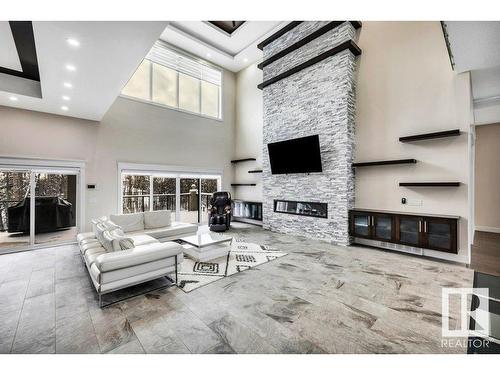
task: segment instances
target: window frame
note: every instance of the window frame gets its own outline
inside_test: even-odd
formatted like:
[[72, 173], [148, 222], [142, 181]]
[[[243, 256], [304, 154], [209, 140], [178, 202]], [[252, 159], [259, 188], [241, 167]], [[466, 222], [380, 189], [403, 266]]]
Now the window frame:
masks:
[[149, 95], [150, 101], [121, 93], [132, 77], [133, 74], [122, 88], [120, 92], [119, 97], [130, 100], [163, 108], [174, 110], [179, 112], [197, 116], [207, 119], [223, 122], [224, 120], [224, 105], [223, 101], [224, 83], [224, 69], [207, 61], [179, 49], [169, 44], [162, 41], [162, 44], [164, 44], [165, 48], [172, 50], [174, 52], [192, 60], [198, 63], [220, 71], [221, 75], [221, 83], [219, 87], [219, 117], [214, 117], [202, 114], [201, 112], [202, 108], [201, 101], [202, 103], [202, 80], [196, 77], [193, 77], [199, 81], [199, 101], [200, 113], [194, 112], [179, 108], [179, 74], [181, 73], [192, 77], [192, 76], [186, 73], [175, 70], [176, 74], [177, 84], [176, 88], [177, 92], [176, 99], [177, 107], [175, 107], [153, 101], [153, 64], [162, 65], [145, 57], [138, 66], [137, 69], [144, 59], [150, 61], [149, 74]]
[[[184, 178], [203, 179], [217, 179], [217, 187], [220, 192], [223, 186], [223, 170], [219, 169], [172, 166], [148, 164], [124, 163], [118, 162], [118, 191], [117, 212], [123, 215], [123, 175], [143, 175], [150, 176], [150, 200], [149, 211], [153, 211], [153, 181], [154, 177], [176, 178], [176, 201], [175, 220], [180, 222], [180, 179]], [[201, 190], [198, 199], [199, 206], [201, 208], [202, 198]], [[198, 224], [202, 223], [201, 219]]]

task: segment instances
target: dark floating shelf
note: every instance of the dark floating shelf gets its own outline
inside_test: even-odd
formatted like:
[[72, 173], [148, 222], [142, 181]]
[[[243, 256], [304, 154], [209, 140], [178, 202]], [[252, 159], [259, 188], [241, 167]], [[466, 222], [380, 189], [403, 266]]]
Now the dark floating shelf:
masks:
[[259, 169], [255, 170], [249, 170], [248, 173], [262, 173], [263, 171], [262, 169]]
[[356, 44], [353, 40], [349, 40], [336, 46], [331, 49], [324, 52], [319, 55], [304, 62], [292, 68], [265, 81], [258, 85], [259, 90], [265, 87], [275, 83], [294, 74], [319, 62], [327, 58], [335, 55], [343, 51], [348, 50], [356, 56], [358, 56], [361, 54], [361, 50]]
[[455, 136], [459, 136], [460, 134], [460, 130], [458, 129], [452, 129], [454, 130], [450, 130], [430, 133], [416, 135], [410, 136], [400, 137], [399, 140], [401, 142], [410, 142], [424, 140], [449, 137]]
[[256, 161], [256, 158], [242, 158], [244, 159], [239, 159], [231, 160], [231, 163], [236, 163], [250, 161]]
[[231, 186], [256, 186], [256, 184], [254, 183], [232, 183]]
[[353, 163], [353, 167], [361, 167], [378, 166], [388, 165], [409, 164], [413, 164], [417, 163], [417, 159], [401, 159], [399, 160], [391, 160], [381, 161], [367, 162]]
[[357, 21], [332, 21], [303, 38], [295, 43], [273, 55], [259, 64], [258, 63], [258, 68], [261, 69], [266, 66], [279, 59], [294, 51], [331, 30], [332, 30], [346, 22], [350, 22], [354, 28], [359, 29], [361, 26], [361, 22]]
[[293, 21], [288, 24], [273, 34], [257, 45], [257, 47], [262, 51], [264, 47], [280, 37], [297, 26], [303, 22], [304, 21]]
[[401, 182], [400, 181], [399, 186], [406, 187], [456, 187], [460, 186], [460, 182]]

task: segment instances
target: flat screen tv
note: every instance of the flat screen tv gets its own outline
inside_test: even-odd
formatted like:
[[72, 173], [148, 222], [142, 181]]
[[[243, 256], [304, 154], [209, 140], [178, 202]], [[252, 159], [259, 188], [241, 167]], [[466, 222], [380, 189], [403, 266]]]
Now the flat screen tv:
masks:
[[322, 168], [320, 150], [319, 139], [319, 135], [315, 135], [267, 144], [268, 148], [272, 174], [284, 174], [301, 173], [322, 172]]

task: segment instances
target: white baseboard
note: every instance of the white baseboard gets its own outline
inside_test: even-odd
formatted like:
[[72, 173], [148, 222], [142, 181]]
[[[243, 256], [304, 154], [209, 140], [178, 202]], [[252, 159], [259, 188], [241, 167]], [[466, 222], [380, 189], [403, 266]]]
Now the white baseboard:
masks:
[[495, 227], [481, 226], [475, 226], [475, 230], [478, 231], [489, 232], [496, 233], [500, 233], [500, 228]]

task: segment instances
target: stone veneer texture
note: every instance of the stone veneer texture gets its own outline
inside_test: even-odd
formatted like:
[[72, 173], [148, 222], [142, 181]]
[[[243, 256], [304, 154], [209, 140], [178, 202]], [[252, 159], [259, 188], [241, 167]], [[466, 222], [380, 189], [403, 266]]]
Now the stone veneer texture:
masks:
[[[352, 167], [354, 151], [355, 87], [356, 57], [350, 52], [346, 50], [298, 72], [263, 89], [264, 120], [263, 129], [263, 227], [273, 231], [302, 235], [310, 238], [321, 239], [344, 245], [349, 244], [348, 225], [348, 213], [354, 203], [354, 175]], [[323, 173], [279, 175], [271, 175], [267, 144], [274, 142], [319, 134]], [[309, 43], [297, 50], [274, 63], [264, 67], [264, 77], [271, 78], [278, 72], [282, 72], [333, 47], [338, 44], [354, 37], [356, 29], [347, 22], [322, 36], [318, 41]], [[328, 203], [328, 219], [278, 213], [274, 212], [274, 199], [319, 202]], [[304, 22], [264, 48], [264, 56], [271, 56], [325, 24], [324, 22]]]

